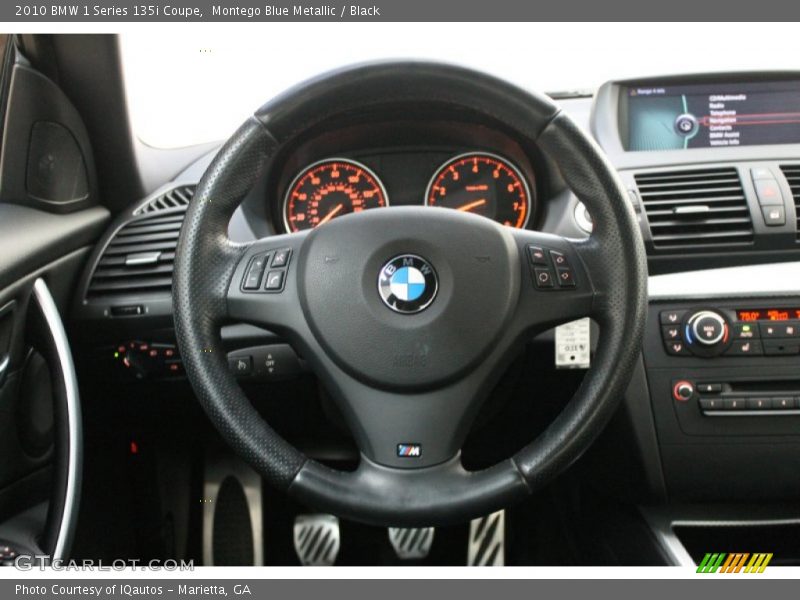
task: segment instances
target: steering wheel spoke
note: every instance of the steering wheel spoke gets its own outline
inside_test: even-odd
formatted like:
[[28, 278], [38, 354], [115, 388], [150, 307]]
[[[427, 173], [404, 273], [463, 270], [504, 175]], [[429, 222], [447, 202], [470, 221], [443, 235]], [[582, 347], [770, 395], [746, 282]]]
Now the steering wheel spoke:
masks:
[[368, 461], [393, 469], [418, 469], [444, 463], [457, 457], [477, 411], [497, 380], [495, 367], [499, 357], [493, 354], [467, 374], [442, 387], [419, 390], [407, 390], [378, 388], [358, 380], [342, 370], [315, 347], [303, 348], [313, 369], [334, 397], [362, 454]]

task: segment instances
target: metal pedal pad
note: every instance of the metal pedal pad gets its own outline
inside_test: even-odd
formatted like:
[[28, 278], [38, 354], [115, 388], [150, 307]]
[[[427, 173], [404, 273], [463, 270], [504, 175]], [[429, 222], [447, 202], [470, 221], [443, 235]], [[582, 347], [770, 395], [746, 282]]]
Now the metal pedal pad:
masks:
[[472, 520], [470, 525], [467, 566], [503, 566], [505, 562], [505, 511], [501, 510], [481, 518]]
[[395, 551], [396, 555], [402, 560], [424, 559], [428, 556], [434, 537], [435, 529], [431, 527], [427, 528], [388, 528], [388, 534], [390, 542]]
[[335, 563], [340, 547], [340, 537], [339, 520], [335, 516], [327, 514], [313, 514], [309, 515], [298, 515], [295, 519], [293, 531], [294, 548], [300, 562], [304, 566], [331, 566]]

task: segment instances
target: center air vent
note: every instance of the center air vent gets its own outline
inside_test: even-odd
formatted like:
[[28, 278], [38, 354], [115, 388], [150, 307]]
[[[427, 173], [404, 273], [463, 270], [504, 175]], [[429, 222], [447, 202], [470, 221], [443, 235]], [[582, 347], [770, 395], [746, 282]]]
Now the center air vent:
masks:
[[738, 172], [734, 167], [644, 173], [634, 175], [649, 223], [654, 249], [684, 248], [753, 243], [754, 233], [751, 217]]
[[[178, 237], [186, 210], [186, 204], [168, 208], [162, 207], [137, 213], [141, 216], [123, 225], [110, 240], [99, 259], [92, 275], [87, 292], [87, 298], [92, 299], [114, 295], [137, 295], [145, 293], [169, 293], [171, 289], [173, 265]], [[150, 207], [152, 201], [139, 208]], [[169, 192], [155, 199], [166, 197]]]
[[780, 167], [790, 186], [793, 197], [796, 210], [797, 224], [797, 239], [800, 243], [800, 164], [795, 165], [783, 165]]

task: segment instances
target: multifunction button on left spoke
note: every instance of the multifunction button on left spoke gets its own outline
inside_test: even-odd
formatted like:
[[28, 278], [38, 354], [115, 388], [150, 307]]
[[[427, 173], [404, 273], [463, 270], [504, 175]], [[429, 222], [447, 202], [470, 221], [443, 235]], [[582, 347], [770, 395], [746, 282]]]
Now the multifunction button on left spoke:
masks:
[[265, 253], [254, 256], [251, 260], [246, 272], [242, 286], [243, 290], [249, 290], [254, 291], [259, 289], [266, 266], [270, 258], [269, 254]]
[[262, 291], [272, 293], [281, 292], [284, 288], [292, 251], [290, 248], [281, 248], [257, 254], [251, 258], [242, 281], [242, 290], [255, 292]]

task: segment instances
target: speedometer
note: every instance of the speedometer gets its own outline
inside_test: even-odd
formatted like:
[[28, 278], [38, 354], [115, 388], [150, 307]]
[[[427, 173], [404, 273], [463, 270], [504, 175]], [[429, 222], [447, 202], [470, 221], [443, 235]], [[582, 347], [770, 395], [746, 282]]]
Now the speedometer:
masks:
[[294, 232], [313, 228], [324, 224], [332, 219], [346, 214], [359, 212], [367, 209], [388, 206], [388, 199], [384, 186], [375, 174], [365, 165], [349, 159], [331, 158], [310, 165], [298, 174], [289, 186], [284, 202], [284, 221], [287, 231]]
[[489, 217], [502, 224], [518, 228], [524, 228], [528, 221], [532, 203], [529, 187], [519, 169], [506, 159], [496, 155], [482, 152], [475, 152], [457, 156], [449, 160], [436, 171], [427, 188], [425, 201], [426, 205], [445, 207]]

